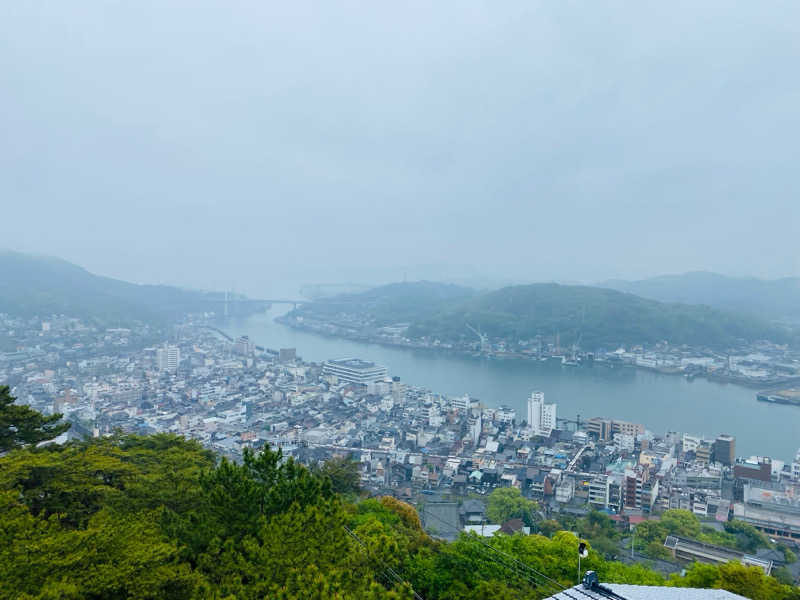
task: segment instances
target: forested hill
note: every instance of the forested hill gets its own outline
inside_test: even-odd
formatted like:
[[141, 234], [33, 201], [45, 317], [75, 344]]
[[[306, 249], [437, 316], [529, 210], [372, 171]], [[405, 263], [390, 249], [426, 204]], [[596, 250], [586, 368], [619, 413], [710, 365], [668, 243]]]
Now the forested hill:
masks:
[[800, 278], [787, 278], [768, 280], [749, 277], [731, 277], [709, 272], [691, 272], [678, 275], [668, 275], [635, 281], [612, 280], [601, 283], [600, 286], [617, 290], [664, 302], [679, 302], [689, 304], [703, 304], [721, 309], [753, 314], [772, 319], [800, 319]]
[[327, 319], [348, 318], [352, 317], [364, 320], [375, 326], [381, 326], [399, 323], [409, 323], [438, 314], [451, 306], [474, 296], [476, 292], [472, 289], [452, 284], [423, 281], [415, 282], [389, 284], [358, 293], [341, 294], [302, 306], [294, 313], [301, 316], [306, 315]]
[[783, 329], [752, 316], [731, 313], [705, 306], [660, 302], [613, 290], [584, 286], [571, 286], [547, 283], [508, 287], [476, 296], [429, 318], [416, 322], [409, 332], [414, 335], [426, 335], [451, 340], [469, 336], [464, 323], [468, 323], [493, 337], [513, 340], [533, 338], [538, 335], [549, 337], [558, 335], [563, 348], [575, 343], [588, 350], [655, 343], [665, 340], [674, 345], [684, 344], [724, 349], [740, 343], [766, 339], [782, 343], [790, 340], [789, 334]]
[[605, 288], [545, 283], [507, 287], [489, 292], [479, 292], [456, 286], [427, 282], [393, 284], [357, 294], [343, 295], [305, 305], [293, 314], [360, 329], [364, 332], [392, 324], [409, 324], [407, 335], [412, 338], [436, 338], [443, 342], [458, 343], [476, 339], [467, 324], [482, 331], [495, 340], [504, 339], [514, 342], [539, 336], [551, 340], [558, 336], [562, 347], [570, 347], [574, 342], [586, 350], [655, 343], [666, 340], [671, 344], [726, 349], [741, 343], [767, 339], [780, 343], [793, 342], [795, 338], [785, 329], [754, 316], [724, 311], [707, 306], [660, 302]]
[[31, 255], [0, 250], [0, 312], [26, 317], [60, 314], [93, 319], [108, 323], [129, 322], [133, 320], [157, 322], [180, 316], [187, 312], [211, 311], [220, 312], [222, 295], [158, 285], [140, 285], [95, 275], [78, 266], [56, 258]]

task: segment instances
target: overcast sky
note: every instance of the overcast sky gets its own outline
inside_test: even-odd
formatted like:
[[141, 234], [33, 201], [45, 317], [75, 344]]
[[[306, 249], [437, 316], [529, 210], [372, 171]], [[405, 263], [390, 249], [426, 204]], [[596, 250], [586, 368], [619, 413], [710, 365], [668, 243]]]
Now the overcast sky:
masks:
[[372, 283], [402, 278], [593, 281], [699, 270], [767, 277], [800, 275], [800, 2], [495, 2], [431, 2], [171, 1], [44, 2], [0, 2], [0, 247], [61, 256], [95, 272], [131, 280], [234, 289], [250, 293], [290, 292], [300, 283], [355, 281]]

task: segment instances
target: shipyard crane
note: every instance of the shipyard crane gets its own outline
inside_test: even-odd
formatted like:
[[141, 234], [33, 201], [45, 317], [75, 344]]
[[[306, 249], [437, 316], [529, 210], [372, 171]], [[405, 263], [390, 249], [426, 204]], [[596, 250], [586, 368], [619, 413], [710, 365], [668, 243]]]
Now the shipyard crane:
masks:
[[468, 323], [466, 323], [466, 327], [469, 329], [479, 337], [481, 345], [481, 352], [488, 352], [490, 347], [489, 348], [488, 336], [485, 334], [480, 332], [480, 330], [473, 327]]

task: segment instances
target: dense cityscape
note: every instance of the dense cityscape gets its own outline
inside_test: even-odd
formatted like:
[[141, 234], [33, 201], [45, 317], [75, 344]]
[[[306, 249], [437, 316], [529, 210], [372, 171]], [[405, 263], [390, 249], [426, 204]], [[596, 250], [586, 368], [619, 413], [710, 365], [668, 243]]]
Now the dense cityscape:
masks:
[[[310, 467], [342, 455], [357, 461], [361, 486], [371, 494], [390, 495], [418, 506], [425, 526], [443, 539], [455, 539], [462, 530], [491, 535], [501, 527], [523, 529], [522, 523], [492, 523], [487, 519], [485, 499], [497, 488], [516, 488], [526, 498], [537, 501], [542, 519], [585, 515], [592, 511], [604, 511], [626, 531], [671, 509], [685, 509], [718, 529], [731, 518], [753, 525], [776, 542], [797, 546], [800, 535], [800, 453], [791, 464], [769, 456], [738, 457], [734, 432], [720, 432], [714, 439], [683, 432], [653, 432], [650, 424], [621, 421], [613, 415], [598, 415], [583, 421], [558, 418], [557, 400], [532, 389], [525, 415], [505, 406], [491, 407], [468, 395], [450, 397], [401, 381], [382, 366], [356, 358], [333, 358], [321, 364], [304, 362], [293, 347], [275, 350], [258, 347], [246, 335], [235, 340], [200, 317], [175, 327], [167, 340], [151, 328], [102, 328], [74, 318], [21, 319], [2, 314], [0, 336], [13, 339], [17, 349], [0, 353], [0, 381], [8, 382], [18, 400], [47, 414], [62, 413], [74, 426], [59, 439], [107, 436], [119, 431], [141, 434], [165, 432], [186, 436], [223, 455], [239, 461], [245, 448], [276, 447]], [[763, 556], [749, 555], [673, 536], [671, 549], [674, 559], [727, 561], [737, 559], [769, 571], [786, 563], [779, 552], [762, 550]], [[681, 570], [678, 562], [661, 561], [665, 571]], [[642, 561], [655, 558], [640, 552]]]

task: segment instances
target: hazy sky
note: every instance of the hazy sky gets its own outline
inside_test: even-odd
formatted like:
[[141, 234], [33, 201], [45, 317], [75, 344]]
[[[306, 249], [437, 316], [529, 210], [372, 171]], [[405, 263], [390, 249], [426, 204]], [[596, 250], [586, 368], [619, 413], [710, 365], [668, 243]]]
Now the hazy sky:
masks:
[[78, 2], [25, 0], [0, 3], [0, 247], [58, 255], [97, 272], [131, 280], [236, 289], [254, 294], [291, 291], [299, 282], [382, 281], [404, 277], [595, 281], [611, 277], [633, 278], [698, 269], [772, 277], [800, 274], [800, 2], [531, 2], [396, 2], [136, 1]]

